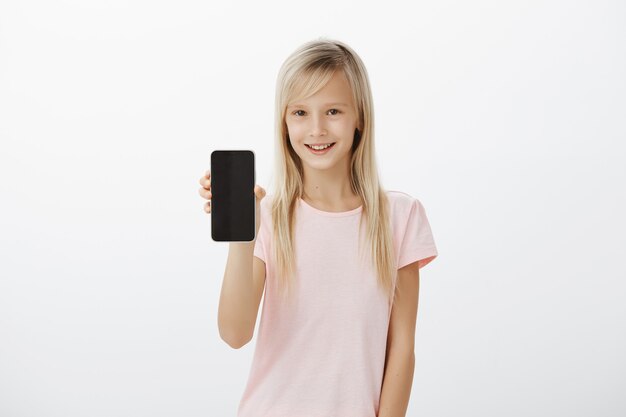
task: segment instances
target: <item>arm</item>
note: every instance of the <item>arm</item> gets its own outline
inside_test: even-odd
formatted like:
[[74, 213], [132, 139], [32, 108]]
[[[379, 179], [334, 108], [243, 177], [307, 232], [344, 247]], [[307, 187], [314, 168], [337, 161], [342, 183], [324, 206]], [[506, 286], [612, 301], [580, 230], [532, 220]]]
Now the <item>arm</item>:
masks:
[[414, 262], [398, 270], [397, 286], [398, 290], [392, 309], [387, 340], [387, 350], [384, 374], [379, 405], [379, 411], [377, 417], [405, 417], [409, 401], [414, 373], [415, 358], [414, 349], [415, 332], [419, 290], [419, 273], [418, 262]]
[[256, 238], [251, 242], [231, 242], [219, 301], [218, 320], [218, 327], [221, 338], [237, 350], [251, 340], [265, 283], [265, 265], [263, 261], [253, 255]]
[[265, 195], [265, 190], [257, 184], [254, 189], [256, 198], [255, 205], [255, 238], [250, 242], [230, 242], [228, 256], [220, 296], [218, 312], [218, 327], [221, 338], [233, 348], [238, 349], [247, 343], [252, 339], [261, 300], [265, 285], [265, 261], [253, 255], [261, 227], [261, 201]]

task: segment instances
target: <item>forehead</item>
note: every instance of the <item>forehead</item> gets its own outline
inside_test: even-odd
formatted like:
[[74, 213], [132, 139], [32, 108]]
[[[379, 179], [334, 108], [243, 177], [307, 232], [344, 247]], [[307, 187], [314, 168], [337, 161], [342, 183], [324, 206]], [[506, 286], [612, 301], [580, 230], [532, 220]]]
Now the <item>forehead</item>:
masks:
[[339, 70], [335, 72], [331, 78], [324, 87], [309, 97], [297, 100], [288, 104], [288, 108], [296, 106], [313, 106], [342, 105], [347, 107], [352, 105], [352, 92], [348, 81], [343, 72]]

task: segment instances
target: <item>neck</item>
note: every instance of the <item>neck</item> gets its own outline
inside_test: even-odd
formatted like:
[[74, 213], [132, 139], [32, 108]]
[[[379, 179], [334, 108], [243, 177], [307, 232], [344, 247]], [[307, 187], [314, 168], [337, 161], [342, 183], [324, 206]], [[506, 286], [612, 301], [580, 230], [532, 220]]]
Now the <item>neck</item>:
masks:
[[321, 170], [305, 169], [304, 178], [304, 188], [303, 199], [308, 202], [311, 202], [320, 207], [338, 211], [355, 208], [360, 205], [360, 197], [352, 191], [347, 170], [340, 173], [335, 170]]

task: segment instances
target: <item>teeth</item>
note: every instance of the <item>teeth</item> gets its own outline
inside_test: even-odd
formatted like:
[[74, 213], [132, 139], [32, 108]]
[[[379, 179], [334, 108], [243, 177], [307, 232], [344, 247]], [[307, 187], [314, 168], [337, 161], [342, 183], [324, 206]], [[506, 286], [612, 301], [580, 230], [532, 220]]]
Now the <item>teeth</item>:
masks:
[[331, 144], [327, 144], [327, 145], [318, 146], [312, 145], [307, 145], [310, 147], [316, 150], [321, 150], [325, 149], [330, 146], [331, 146]]

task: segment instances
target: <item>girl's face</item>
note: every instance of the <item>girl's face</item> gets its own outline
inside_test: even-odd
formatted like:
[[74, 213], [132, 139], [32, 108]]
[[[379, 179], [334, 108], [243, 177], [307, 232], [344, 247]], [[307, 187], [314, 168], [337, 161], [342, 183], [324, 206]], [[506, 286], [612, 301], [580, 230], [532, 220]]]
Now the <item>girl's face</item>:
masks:
[[[330, 81], [317, 93], [303, 100], [288, 104], [285, 119], [291, 145], [306, 167], [321, 170], [337, 167], [348, 169], [357, 120], [350, 87], [343, 71], [337, 70]], [[334, 143], [330, 148], [321, 153], [313, 151], [308, 145], [324, 145]]]

